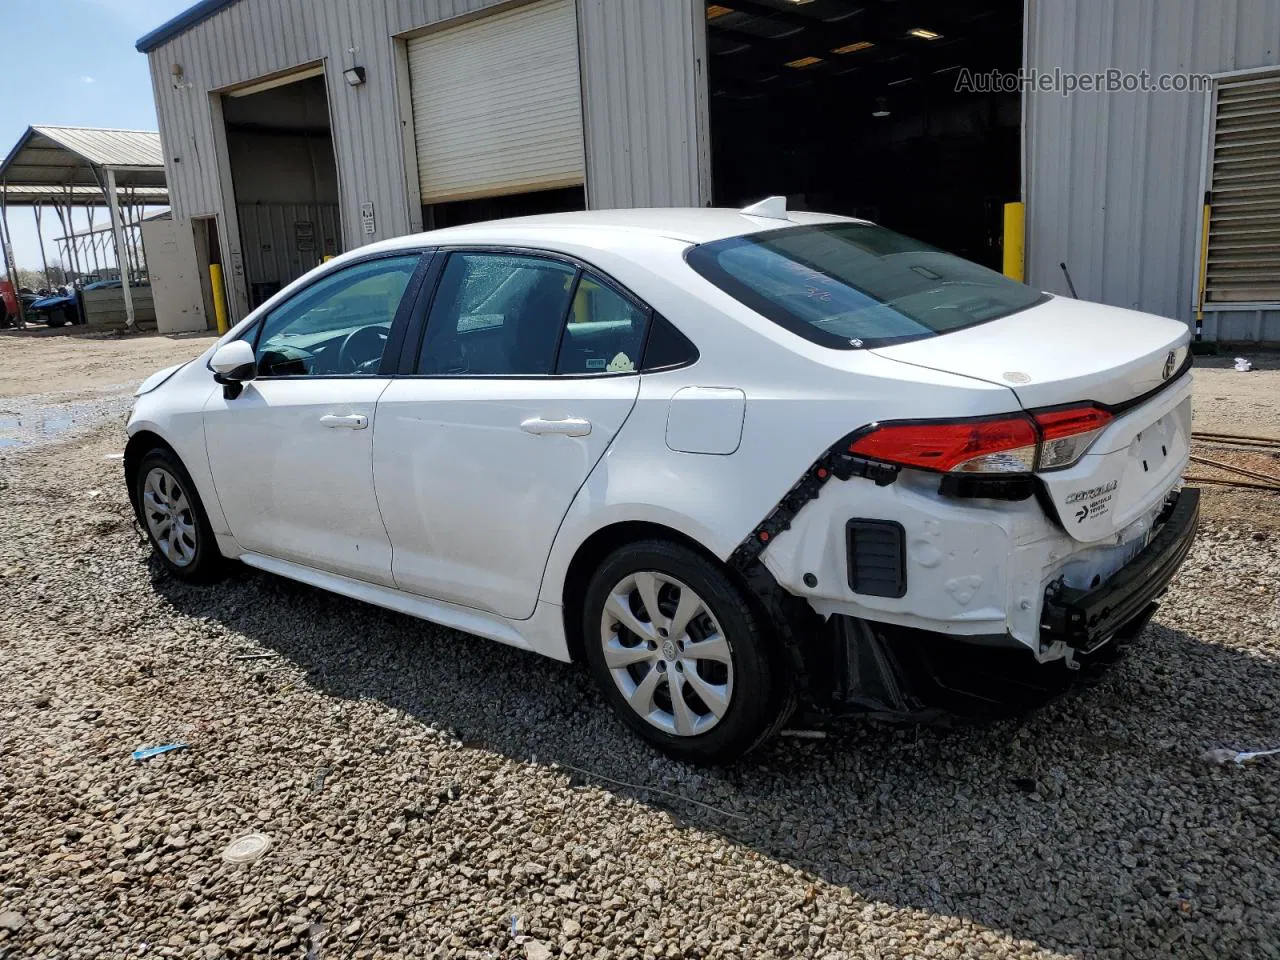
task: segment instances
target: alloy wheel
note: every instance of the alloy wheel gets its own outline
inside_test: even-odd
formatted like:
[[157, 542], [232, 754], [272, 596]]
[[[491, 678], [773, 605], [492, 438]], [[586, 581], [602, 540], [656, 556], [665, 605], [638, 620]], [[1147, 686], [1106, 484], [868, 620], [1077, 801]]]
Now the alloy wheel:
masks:
[[723, 718], [731, 702], [734, 671], [732, 649], [710, 608], [693, 589], [673, 577], [653, 571], [641, 571], [627, 576], [611, 589], [603, 609], [600, 638], [606, 667], [631, 708], [653, 726], [670, 734], [683, 737], [704, 734]]
[[149, 532], [161, 554], [177, 567], [186, 567], [194, 561], [197, 549], [197, 529], [190, 502], [185, 492], [172, 473], [161, 467], [154, 467], [147, 474], [143, 487], [143, 510]]

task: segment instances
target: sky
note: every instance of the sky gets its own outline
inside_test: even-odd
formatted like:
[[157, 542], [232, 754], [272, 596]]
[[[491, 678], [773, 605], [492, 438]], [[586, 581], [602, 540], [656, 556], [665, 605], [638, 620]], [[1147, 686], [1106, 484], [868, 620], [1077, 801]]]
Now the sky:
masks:
[[[28, 126], [40, 124], [158, 130], [146, 57], [133, 47], [138, 38], [194, 4], [193, 0], [0, 0], [0, 33], [5, 39], [3, 95], [0, 99], [0, 156], [7, 155]], [[22, 268], [40, 269], [41, 262], [33, 215], [28, 208], [10, 208], [9, 219], [17, 265]], [[60, 259], [52, 238], [62, 233], [51, 208], [44, 216], [44, 232], [50, 264]], [[102, 209], [94, 216], [97, 227], [108, 222]], [[88, 224], [82, 212], [78, 214], [77, 227]]]

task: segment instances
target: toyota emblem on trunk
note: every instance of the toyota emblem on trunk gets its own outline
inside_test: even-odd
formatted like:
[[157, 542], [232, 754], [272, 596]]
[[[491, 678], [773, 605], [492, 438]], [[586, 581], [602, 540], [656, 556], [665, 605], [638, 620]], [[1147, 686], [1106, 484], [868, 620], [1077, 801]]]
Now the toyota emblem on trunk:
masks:
[[1162, 380], [1167, 381], [1174, 371], [1176, 360], [1176, 351], [1170, 351], [1167, 356], [1164, 365], [1162, 373]]

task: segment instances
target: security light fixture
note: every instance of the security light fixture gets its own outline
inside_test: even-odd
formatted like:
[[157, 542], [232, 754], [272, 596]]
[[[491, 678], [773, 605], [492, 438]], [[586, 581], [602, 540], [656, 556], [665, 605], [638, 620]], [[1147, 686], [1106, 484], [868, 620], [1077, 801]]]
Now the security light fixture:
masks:
[[349, 85], [355, 87], [363, 84], [366, 80], [366, 69], [362, 66], [354, 66], [344, 70], [343, 75]]
[[886, 98], [880, 97], [876, 99], [875, 107], [871, 115], [876, 118], [882, 118], [890, 116], [891, 111], [889, 110]]
[[920, 27], [909, 29], [908, 35], [925, 40], [933, 40], [940, 39], [942, 35], [934, 31]]
[[807, 56], [785, 63], [785, 66], [798, 69], [809, 67], [823, 62], [822, 58], [814, 56]]
[[830, 52], [840, 55], [849, 54], [873, 47], [874, 43], [867, 41], [859, 41], [835, 48]]

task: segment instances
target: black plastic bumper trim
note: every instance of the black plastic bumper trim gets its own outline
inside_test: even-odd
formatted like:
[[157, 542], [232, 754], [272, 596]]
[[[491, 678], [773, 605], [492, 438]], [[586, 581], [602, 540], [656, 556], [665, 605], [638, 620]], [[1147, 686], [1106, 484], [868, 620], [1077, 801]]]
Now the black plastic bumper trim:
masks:
[[1184, 488], [1173, 503], [1166, 520], [1145, 549], [1104, 583], [1093, 589], [1070, 588], [1059, 583], [1051, 585], [1046, 592], [1041, 628], [1041, 643], [1061, 641], [1074, 648], [1087, 651], [1100, 644], [1147, 611], [1154, 600], [1165, 590], [1192, 548], [1198, 526], [1200, 491], [1195, 488]]
[[856, 594], [901, 599], [907, 592], [904, 525], [895, 521], [854, 518], [846, 523], [847, 578], [850, 589]]
[[823, 486], [832, 479], [847, 481], [854, 478], [867, 478], [879, 486], [889, 485], [897, 479], [900, 467], [851, 455], [847, 451], [851, 439], [847, 437], [826, 451], [800, 478], [769, 514], [734, 550], [729, 561], [734, 568], [744, 572], [767, 547], [773, 537], [789, 529], [792, 521], [802, 508], [819, 495]]

